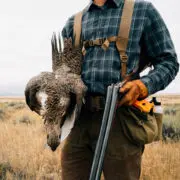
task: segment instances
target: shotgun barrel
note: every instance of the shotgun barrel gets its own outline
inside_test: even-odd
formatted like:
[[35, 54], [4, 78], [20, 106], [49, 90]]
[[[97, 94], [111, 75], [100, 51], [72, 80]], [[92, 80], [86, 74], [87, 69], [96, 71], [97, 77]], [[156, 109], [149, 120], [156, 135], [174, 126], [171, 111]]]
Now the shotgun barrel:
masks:
[[102, 123], [100, 131], [98, 140], [97, 142], [94, 156], [92, 166], [89, 180], [100, 180], [103, 167], [104, 158], [106, 150], [109, 137], [109, 135], [113, 119], [116, 111], [116, 107], [118, 96], [119, 88], [124, 84], [122, 83], [118, 84], [113, 84], [110, 86], [108, 86], [107, 94], [106, 98], [106, 102], [103, 116]]
[[98, 169], [98, 164], [100, 160], [102, 147], [104, 138], [106, 131], [107, 124], [109, 112], [111, 103], [113, 87], [115, 85], [110, 85], [112, 86], [108, 86], [107, 94], [106, 98], [106, 102], [103, 116], [102, 123], [100, 131], [98, 140], [97, 142], [95, 151], [92, 165], [91, 170], [90, 176], [89, 180], [95, 180], [97, 171]]

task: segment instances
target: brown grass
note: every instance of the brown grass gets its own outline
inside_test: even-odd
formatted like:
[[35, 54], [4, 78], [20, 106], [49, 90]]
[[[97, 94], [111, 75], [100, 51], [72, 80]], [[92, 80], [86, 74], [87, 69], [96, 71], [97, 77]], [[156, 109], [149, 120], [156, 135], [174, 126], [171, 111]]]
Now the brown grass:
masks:
[[[58, 148], [56, 152], [53, 152], [45, 146], [46, 142], [46, 134], [44, 133], [42, 120], [35, 114], [31, 112], [26, 108], [18, 109], [14, 110], [7, 107], [4, 109], [6, 117], [4, 121], [0, 121], [0, 179], [5, 179], [5, 174], [7, 179], [46, 179], [59, 180], [61, 175], [60, 156], [60, 148]], [[142, 169], [142, 173], [141, 180], [180, 180], [180, 143], [169, 143], [167, 144], [159, 142], [146, 146], [145, 151], [143, 156]], [[23, 123], [18, 119], [22, 119], [27, 116], [29, 119], [33, 119], [33, 123]], [[0, 109], [5, 107], [1, 104], [0, 105]]]
[[179, 180], [180, 178], [180, 143], [165, 144], [160, 142], [161, 143], [157, 143], [146, 146], [145, 152], [143, 156], [142, 169], [142, 180]]
[[18, 124], [16, 125], [5, 122], [1, 122], [0, 125], [0, 145], [1, 149], [0, 150], [0, 164], [9, 164], [14, 174], [18, 176], [42, 178], [44, 176], [54, 176], [60, 173], [60, 150], [58, 150], [54, 153], [49, 149], [45, 147], [46, 139], [42, 127], [43, 126], [39, 123], [35, 125]]

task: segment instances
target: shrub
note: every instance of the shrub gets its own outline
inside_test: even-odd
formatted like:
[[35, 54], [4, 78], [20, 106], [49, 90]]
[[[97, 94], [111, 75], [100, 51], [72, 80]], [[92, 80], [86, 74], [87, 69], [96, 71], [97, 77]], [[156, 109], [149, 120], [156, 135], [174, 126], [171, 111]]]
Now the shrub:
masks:
[[7, 107], [12, 108], [16, 110], [25, 108], [25, 103], [23, 102], [15, 102], [11, 101], [13, 102], [8, 102], [7, 105]]
[[9, 169], [10, 171], [10, 167], [9, 163], [1, 163], [0, 166], [0, 179], [4, 180], [3, 179], [5, 180], [6, 178], [6, 173]]
[[9, 102], [8, 105], [8, 106], [13, 107], [18, 103], [11, 101], [13, 102]]
[[19, 110], [15, 113], [13, 115], [11, 118], [11, 120], [12, 120], [14, 124], [24, 123], [25, 124], [35, 124], [37, 120], [41, 119], [40, 116], [39, 116], [36, 114], [26, 109], [21, 109], [23, 110]]
[[17, 117], [16, 122], [21, 123], [30, 124], [34, 123], [34, 120], [29, 116], [25, 114], [24, 115]]
[[5, 113], [4, 109], [0, 109], [0, 120], [3, 120], [4, 118]]
[[163, 135], [166, 139], [166, 137], [177, 140], [180, 140], [180, 105], [169, 105], [164, 107], [163, 124]]

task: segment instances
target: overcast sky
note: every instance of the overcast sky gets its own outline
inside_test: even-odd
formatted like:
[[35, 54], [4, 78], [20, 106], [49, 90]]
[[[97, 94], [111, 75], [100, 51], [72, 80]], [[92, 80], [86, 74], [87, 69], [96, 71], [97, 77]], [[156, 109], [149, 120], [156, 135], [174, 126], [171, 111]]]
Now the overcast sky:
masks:
[[[7, 0], [5, 1], [1, 0], [0, 13], [0, 95], [5, 93], [10, 94], [23, 94], [25, 85], [30, 78], [42, 71], [47, 71], [51, 70], [51, 47], [50, 40], [53, 31], [57, 32], [61, 31], [68, 17], [82, 9], [89, 3], [89, 0], [77, 0], [79, 1], [71, 0], [31, 0]], [[180, 54], [180, 25], [179, 21], [180, 13], [179, 6], [180, 8], [180, 2], [177, 0], [151, 0], [163, 17], [168, 27], [175, 45], [178, 54]], [[179, 73], [176, 79], [165, 91], [161, 93], [180, 93], [180, 75]]]

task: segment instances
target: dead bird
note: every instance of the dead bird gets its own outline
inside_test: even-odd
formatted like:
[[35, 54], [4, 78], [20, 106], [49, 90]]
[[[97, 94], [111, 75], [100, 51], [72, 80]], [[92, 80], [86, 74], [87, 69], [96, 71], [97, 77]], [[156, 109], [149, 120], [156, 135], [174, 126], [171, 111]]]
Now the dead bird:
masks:
[[26, 86], [25, 90], [25, 94], [26, 102], [30, 109], [35, 112], [42, 116], [44, 120], [44, 124], [47, 132], [47, 143], [54, 152], [60, 143], [61, 131], [66, 119], [73, 118], [77, 119], [80, 112], [84, 97], [86, 93], [87, 89], [81, 78], [82, 55], [81, 48], [76, 48], [73, 46], [72, 39], [64, 39], [64, 47], [63, 52], [61, 46], [61, 40], [59, 35], [58, 42], [55, 34], [53, 34], [51, 42], [52, 48], [52, 66], [53, 72], [43, 72], [36, 76], [30, 79]]

